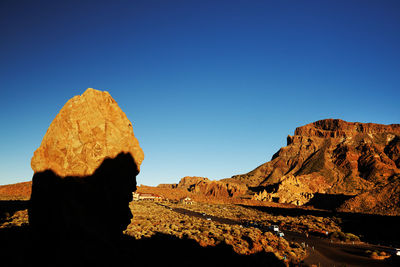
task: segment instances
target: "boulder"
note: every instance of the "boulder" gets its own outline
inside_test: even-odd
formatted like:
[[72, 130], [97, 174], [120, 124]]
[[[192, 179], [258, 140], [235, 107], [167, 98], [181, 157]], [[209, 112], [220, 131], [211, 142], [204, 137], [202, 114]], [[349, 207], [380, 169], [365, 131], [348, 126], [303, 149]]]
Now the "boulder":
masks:
[[[46, 254], [52, 256], [48, 260], [56, 265], [74, 265], [81, 260], [88, 261], [82, 265], [107, 262], [107, 254], [115, 250], [110, 249], [110, 243], [117, 241], [130, 222], [132, 215], [129, 204], [132, 199], [132, 192], [136, 190], [136, 180], [144, 155], [133, 132], [132, 124], [109, 93], [99, 91], [89, 88], [82, 95], [74, 97], [67, 102], [50, 125], [39, 148], [35, 151], [31, 163], [34, 174], [32, 181], [32, 189], [29, 212], [29, 222], [33, 232], [34, 240], [43, 244], [46, 249]], [[88, 255], [99, 255], [94, 258], [88, 259]], [[58, 262], [64, 257], [64, 262]], [[41, 251], [33, 254], [40, 255]]]
[[51, 170], [56, 174], [60, 176], [84, 176], [91, 175], [98, 168], [105, 158], [115, 158], [119, 153], [123, 152], [131, 154], [139, 170], [144, 155], [138, 141], [134, 136], [132, 124], [109, 93], [89, 88], [81, 95], [75, 96], [67, 102], [57, 115], [51, 124], [46, 133], [39, 148], [35, 152], [30, 164], [35, 173], [47, 170]]

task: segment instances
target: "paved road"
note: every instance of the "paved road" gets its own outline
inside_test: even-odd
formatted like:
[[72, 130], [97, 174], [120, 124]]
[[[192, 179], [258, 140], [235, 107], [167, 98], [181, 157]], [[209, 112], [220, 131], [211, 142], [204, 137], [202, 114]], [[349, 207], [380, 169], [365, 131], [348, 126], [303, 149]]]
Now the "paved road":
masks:
[[[366, 250], [381, 250], [386, 248], [364, 243], [359, 244], [343, 243], [331, 243], [330, 240], [312, 236], [307, 237], [303, 234], [288, 231], [284, 231], [286, 240], [293, 241], [299, 243], [303, 243], [306, 247], [309, 256], [305, 259], [304, 264], [309, 265], [314, 264], [318, 266], [400, 266], [400, 260], [396, 258], [389, 261], [374, 260], [364, 256]], [[242, 222], [235, 220], [205, 214], [181, 208], [171, 208], [167, 206], [163, 207], [169, 208], [176, 212], [190, 216], [214, 221], [225, 224], [238, 225], [242, 225]]]
[[374, 250], [378, 249], [382, 251], [382, 247], [377, 247], [373, 245], [362, 243], [358, 244], [346, 243], [331, 243], [330, 240], [313, 236], [306, 237], [305, 235], [294, 232], [285, 231], [285, 238], [290, 241], [294, 241], [299, 243], [303, 243], [307, 246], [308, 256], [305, 260], [305, 263], [309, 265], [314, 264], [324, 266], [344, 266], [342, 265], [351, 266], [397, 266], [393, 261], [387, 262], [389, 261], [375, 260], [364, 256], [366, 250]]

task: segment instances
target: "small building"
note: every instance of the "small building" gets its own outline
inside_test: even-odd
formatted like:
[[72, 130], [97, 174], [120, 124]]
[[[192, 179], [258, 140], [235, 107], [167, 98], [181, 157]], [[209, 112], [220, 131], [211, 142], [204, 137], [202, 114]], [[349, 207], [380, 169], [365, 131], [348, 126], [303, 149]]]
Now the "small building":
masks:
[[191, 198], [187, 197], [183, 198], [185, 199], [181, 199], [181, 202], [186, 205], [190, 205], [193, 204], [193, 200]]
[[133, 195], [133, 200], [136, 201], [142, 200], [155, 201], [161, 201], [162, 199], [162, 197], [158, 195], [150, 193], [142, 193], [134, 192]]

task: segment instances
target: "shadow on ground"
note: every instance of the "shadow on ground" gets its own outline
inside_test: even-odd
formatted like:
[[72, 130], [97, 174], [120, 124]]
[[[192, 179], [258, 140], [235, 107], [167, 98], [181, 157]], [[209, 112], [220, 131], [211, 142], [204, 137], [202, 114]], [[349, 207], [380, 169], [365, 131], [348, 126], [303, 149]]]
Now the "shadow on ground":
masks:
[[114, 243], [102, 244], [95, 244], [82, 242], [78, 244], [59, 244], [49, 249], [48, 244], [33, 244], [32, 239], [32, 235], [29, 226], [23, 226], [0, 229], [1, 251], [1, 260], [0, 265], [4, 267], [13, 266], [131, 266], [234, 266], [285, 266], [271, 253], [260, 253], [253, 255], [240, 255], [234, 252], [229, 245], [220, 245], [213, 247], [201, 247], [198, 243], [193, 240], [183, 239], [168, 235], [159, 233], [150, 238], [137, 240], [132, 237], [125, 235], [118, 241]]
[[313, 197], [305, 206], [311, 206], [317, 209], [321, 209], [334, 211], [338, 208], [346, 201], [354, 197], [354, 195], [348, 196], [350, 195], [338, 194], [327, 194], [315, 193]]
[[256, 209], [273, 215], [290, 216], [294, 217], [312, 215], [312, 216], [337, 218], [343, 231], [361, 236], [362, 240], [370, 243], [391, 246], [400, 247], [400, 241], [398, 237], [400, 236], [400, 216], [387, 216], [368, 214], [352, 213], [321, 210], [311, 210], [295, 208], [287, 208], [241, 205], [244, 207], [252, 209]]
[[4, 221], [6, 218], [10, 217], [17, 211], [21, 210], [28, 209], [29, 205], [29, 201], [25, 200], [0, 200], [0, 222]]

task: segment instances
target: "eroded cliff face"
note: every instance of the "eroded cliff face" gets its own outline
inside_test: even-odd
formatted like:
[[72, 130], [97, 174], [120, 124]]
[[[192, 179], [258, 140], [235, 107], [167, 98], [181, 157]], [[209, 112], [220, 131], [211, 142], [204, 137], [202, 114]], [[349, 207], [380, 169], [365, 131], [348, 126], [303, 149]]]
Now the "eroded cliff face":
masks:
[[400, 175], [394, 175], [393, 177], [389, 178], [389, 182], [376, 185], [373, 189], [366, 192], [360, 194], [350, 199], [342, 204], [338, 209], [339, 211], [369, 213], [376, 214], [389, 215], [393, 215], [400, 216]]
[[277, 200], [284, 203], [303, 204], [307, 202], [304, 198], [297, 198], [292, 195], [306, 195], [315, 193], [357, 195], [370, 192], [378, 186], [382, 186], [397, 180], [400, 173], [400, 124], [384, 125], [369, 123], [348, 122], [336, 119], [326, 119], [296, 128], [294, 136], [287, 136], [287, 146], [282, 148], [273, 156], [272, 160], [260, 166], [246, 174], [234, 176], [226, 181], [232, 181], [252, 187], [264, 188]]
[[180, 181], [177, 188], [182, 188], [187, 190], [190, 192], [201, 194], [205, 196], [211, 196], [217, 198], [223, 198], [234, 197], [245, 194], [247, 191], [247, 186], [233, 183], [218, 181], [212, 181], [207, 178], [201, 177], [183, 177]]

